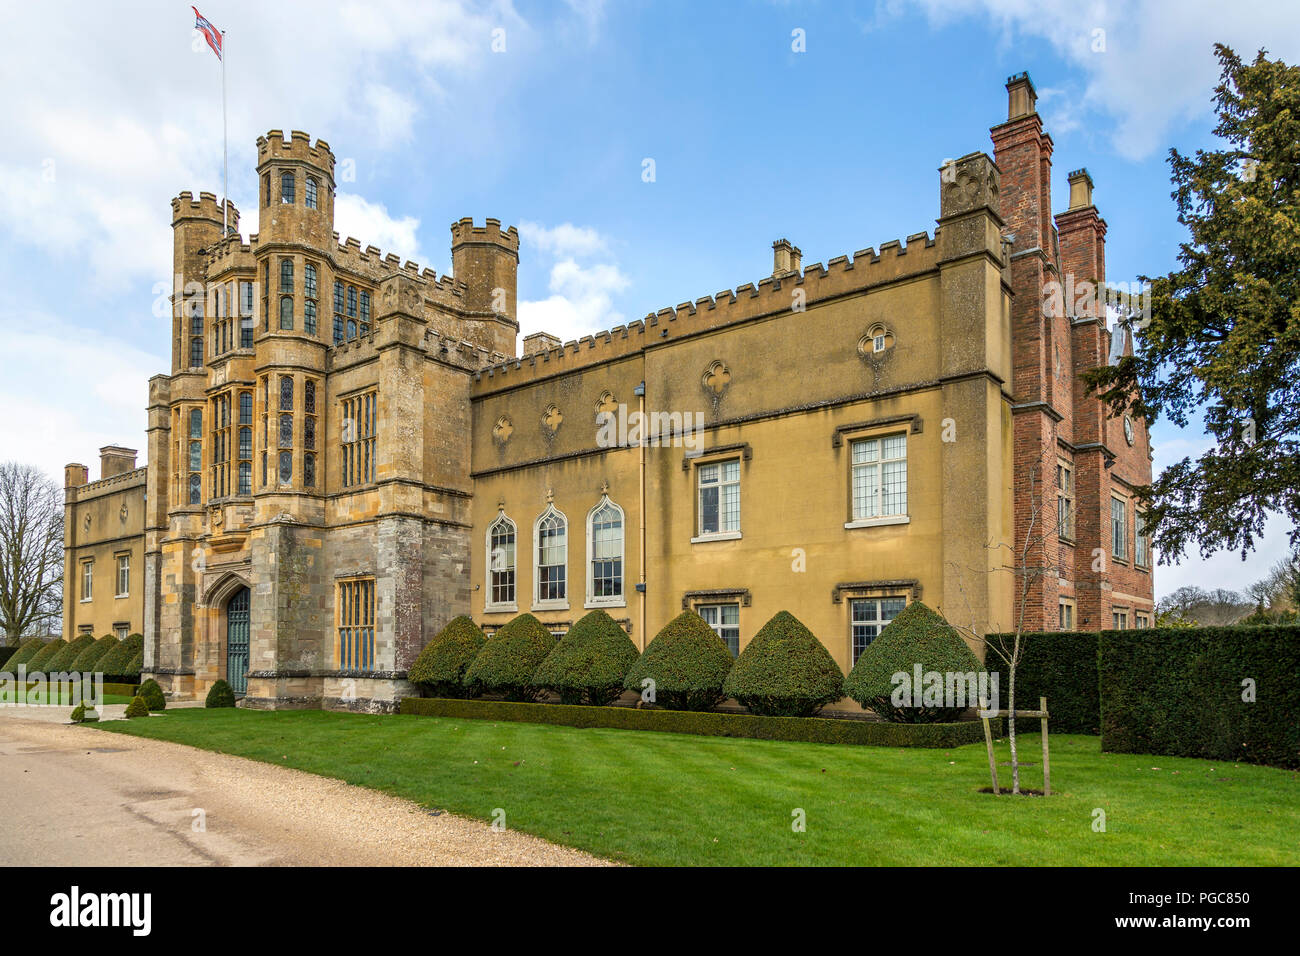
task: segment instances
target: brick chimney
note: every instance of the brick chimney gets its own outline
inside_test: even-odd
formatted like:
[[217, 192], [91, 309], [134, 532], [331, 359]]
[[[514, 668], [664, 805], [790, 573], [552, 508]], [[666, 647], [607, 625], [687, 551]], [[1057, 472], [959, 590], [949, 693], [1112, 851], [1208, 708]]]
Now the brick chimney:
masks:
[[108, 445], [100, 448], [101, 467], [100, 480], [135, 470], [136, 464], [137, 450], [119, 446]]
[[774, 264], [773, 277], [780, 277], [792, 274], [798, 274], [801, 270], [801, 250], [786, 239], [782, 238], [773, 243], [774, 257]]

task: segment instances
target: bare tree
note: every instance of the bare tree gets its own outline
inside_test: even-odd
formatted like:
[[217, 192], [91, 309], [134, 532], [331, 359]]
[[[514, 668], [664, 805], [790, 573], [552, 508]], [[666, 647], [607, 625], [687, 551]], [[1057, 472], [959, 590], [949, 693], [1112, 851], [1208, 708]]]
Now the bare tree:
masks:
[[15, 462], [0, 463], [0, 626], [11, 644], [40, 630], [48, 630], [61, 615], [63, 567], [63, 502], [60, 488], [36, 467]]
[[1244, 596], [1234, 591], [1223, 589], [1206, 590], [1195, 586], [1183, 586], [1158, 601], [1157, 611], [1193, 621], [1202, 626], [1228, 626], [1238, 623], [1254, 609], [1256, 595]]
[[[1056, 577], [1059, 572], [1058, 560], [1052, 560], [1047, 548], [1049, 538], [1061, 532], [1061, 519], [1073, 522], [1073, 514], [1060, 515], [1055, 494], [1049, 499], [1038, 479], [1040, 468], [1032, 468], [1027, 471], [1026, 493], [1028, 508], [1023, 534], [1013, 535], [1012, 542], [990, 542], [985, 547], [990, 550], [1006, 551], [1007, 564], [982, 573], [1010, 573], [1014, 582], [1014, 628], [1010, 649], [1003, 643], [988, 640], [988, 635], [981, 632], [964, 586], [961, 567], [952, 564], [957, 573], [957, 583], [971, 613], [971, 621], [968, 625], [954, 624], [956, 628], [984, 647], [986, 659], [990, 651], [1006, 665], [1007, 687], [1007, 734], [1011, 757], [1013, 794], [1020, 794], [1020, 783], [1015, 708], [1017, 670], [1022, 658], [1026, 616], [1036, 584], [1044, 578]], [[1056, 432], [1053, 428], [1050, 441], [1045, 443], [1040, 463], [1056, 462]]]

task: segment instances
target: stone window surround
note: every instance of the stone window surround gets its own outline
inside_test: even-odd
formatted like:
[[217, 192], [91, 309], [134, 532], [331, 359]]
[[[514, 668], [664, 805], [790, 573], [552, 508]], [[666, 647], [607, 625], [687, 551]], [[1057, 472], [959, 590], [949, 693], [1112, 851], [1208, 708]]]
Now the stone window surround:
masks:
[[[585, 522], [586, 540], [586, 563], [585, 578], [586, 584], [584, 608], [591, 609], [627, 606], [626, 591], [627, 566], [626, 555], [626, 516], [624, 510], [609, 497], [608, 493], [604, 493], [599, 501], [589, 511]], [[606, 504], [612, 506], [618, 513], [620, 520], [619, 552], [621, 556], [622, 571], [621, 594], [615, 598], [598, 598], [594, 596], [593, 568], [594, 554], [594, 538], [592, 528], [592, 522], [595, 515]]]

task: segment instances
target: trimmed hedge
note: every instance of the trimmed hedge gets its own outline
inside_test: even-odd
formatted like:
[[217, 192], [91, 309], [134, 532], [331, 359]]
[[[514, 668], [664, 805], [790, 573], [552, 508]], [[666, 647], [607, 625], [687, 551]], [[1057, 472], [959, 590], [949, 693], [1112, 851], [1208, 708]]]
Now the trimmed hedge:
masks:
[[820, 640], [792, 614], [782, 609], [762, 627], [737, 658], [723, 685], [724, 695], [735, 699], [755, 714], [774, 717], [813, 717], [827, 704], [839, 700], [843, 695], [843, 673]]
[[46, 673], [53, 673], [62, 672], [67, 673], [72, 671], [72, 663], [82, 652], [96, 644], [96, 639], [91, 635], [87, 634], [79, 636], [70, 642], [57, 654], [46, 662]]
[[481, 691], [481, 685], [464, 683], [465, 672], [477, 657], [488, 638], [468, 615], [461, 615], [451, 620], [422, 650], [408, 672], [408, 680], [420, 686], [422, 692], [439, 697], [456, 697], [477, 696]]
[[88, 710], [85, 703], [79, 703], [73, 710], [70, 716], [70, 721], [74, 723], [95, 722], [99, 720], [98, 712], [92, 707]]
[[464, 680], [467, 684], [480, 683], [484, 693], [503, 693], [510, 701], [534, 701], [543, 690], [533, 683], [533, 676], [538, 667], [555, 646], [558, 640], [532, 614], [524, 613], [513, 619], [488, 639], [473, 662], [466, 670]]
[[[411, 715], [550, 724], [578, 728], [609, 728], [739, 738], [832, 744], [849, 744], [900, 747], [947, 748], [984, 741], [981, 721], [949, 723], [903, 724], [846, 719], [778, 717], [622, 707], [602, 707], [475, 700], [403, 698], [399, 713]], [[992, 721], [996, 729], [1001, 719]]]
[[[1016, 693], [1018, 710], [1037, 710], [1040, 697], [1047, 697], [1051, 732], [1097, 735], [1101, 731], [1097, 659], [1099, 634], [1095, 632], [1024, 632], [1021, 637], [1021, 660], [1017, 670]], [[999, 706], [1005, 710], [1009, 691], [1008, 664], [992, 650], [995, 645], [1004, 647], [1009, 658], [1014, 640], [1013, 634], [990, 634], [985, 638], [989, 646], [986, 652], [985, 667], [990, 675], [998, 674]]]
[[137, 633], [129, 636], [106, 654], [98, 662], [97, 670], [105, 675], [105, 679], [118, 678], [127, 678], [138, 679], [139, 673], [137, 669], [133, 675], [129, 670], [130, 663], [137, 653], [142, 653], [144, 644], [143, 636]]
[[137, 696], [144, 700], [150, 711], [160, 711], [165, 709], [166, 701], [164, 693], [155, 679], [151, 678], [141, 685]]
[[49, 642], [41, 648], [28, 660], [26, 665], [29, 673], [40, 671], [44, 672], [46, 664], [56, 655], [69, 646], [61, 638]]
[[142, 697], [137, 695], [128, 703], [125, 713], [126, 718], [148, 717], [150, 713], [150, 709], [148, 705]]
[[625, 688], [642, 694], [642, 682], [648, 679], [654, 682], [654, 704], [673, 710], [708, 711], [725, 699], [722, 687], [735, 662], [725, 643], [701, 617], [692, 611], [685, 611], [664, 626], [629, 670], [624, 682]]
[[[891, 621], [862, 653], [844, 684], [844, 692], [864, 707], [891, 721], [909, 723], [941, 722], [954, 720], [964, 708], [918, 705], [896, 708], [891, 700], [895, 687], [893, 675], [900, 672], [907, 674], [910, 680], [916, 666], [920, 665], [922, 672], [955, 673], [963, 674], [984, 671], [983, 666], [957, 631], [939, 614], [920, 601], [913, 601]], [[914, 704], [923, 688], [912, 688]]]
[[539, 667], [533, 678], [535, 683], [558, 694], [563, 704], [605, 706], [619, 698], [624, 691], [624, 679], [638, 657], [637, 648], [625, 631], [606, 611], [597, 609], [585, 615], [564, 635]]
[[38, 638], [30, 638], [21, 642], [5, 664], [6, 672], [16, 674], [19, 665], [23, 665], [40, 650], [45, 646], [46, 642]]
[[98, 665], [100, 661], [110, 653], [119, 647], [121, 642], [114, 636], [106, 635], [84, 650], [74, 658], [70, 669], [84, 674], [100, 672]]
[[[1099, 636], [1099, 672], [1102, 748], [1106, 752], [1149, 753], [1274, 765], [1295, 770], [1300, 766], [1300, 626], [1254, 626], [1250, 627], [1209, 627], [1103, 631]], [[1243, 701], [1246, 679], [1253, 680], [1255, 703]]]
[[232, 708], [236, 706], [235, 696], [231, 686], [225, 679], [218, 679], [211, 687], [205, 699], [205, 708], [213, 709], [222, 708]]
[[0, 646], [0, 668], [3, 668], [11, 657], [18, 652], [19, 647], [16, 643], [15, 645], [6, 645]]

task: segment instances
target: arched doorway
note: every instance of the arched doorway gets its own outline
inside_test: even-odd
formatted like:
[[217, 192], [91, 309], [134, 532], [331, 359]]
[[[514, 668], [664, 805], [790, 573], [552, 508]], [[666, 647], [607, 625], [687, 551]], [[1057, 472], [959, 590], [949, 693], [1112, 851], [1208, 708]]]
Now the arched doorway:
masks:
[[227, 633], [227, 680], [236, 695], [243, 696], [247, 691], [247, 675], [249, 667], [250, 647], [250, 590], [246, 587], [241, 587], [229, 600], [226, 611]]

